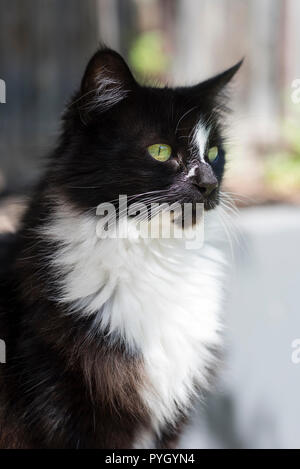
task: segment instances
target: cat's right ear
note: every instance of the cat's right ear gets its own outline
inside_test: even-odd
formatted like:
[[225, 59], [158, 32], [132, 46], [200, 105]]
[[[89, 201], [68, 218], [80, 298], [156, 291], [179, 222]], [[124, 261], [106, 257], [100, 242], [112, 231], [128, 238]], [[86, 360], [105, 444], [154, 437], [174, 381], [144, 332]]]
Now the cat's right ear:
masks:
[[80, 111], [89, 114], [94, 111], [104, 112], [124, 99], [138, 86], [129, 68], [123, 58], [116, 52], [107, 48], [100, 48], [90, 60], [88, 64], [82, 80], [80, 94], [79, 105]]

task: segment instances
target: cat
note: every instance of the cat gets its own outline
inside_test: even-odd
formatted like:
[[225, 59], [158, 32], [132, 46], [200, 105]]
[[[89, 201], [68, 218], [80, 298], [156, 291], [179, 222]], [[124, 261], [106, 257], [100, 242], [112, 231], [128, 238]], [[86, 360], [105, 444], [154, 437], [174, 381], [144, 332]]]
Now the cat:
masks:
[[[216, 353], [221, 345], [219, 316], [222, 306], [222, 255], [207, 238], [200, 249], [187, 249], [185, 239], [146, 239], [141, 236], [101, 237], [97, 231], [98, 219], [95, 208], [108, 201], [114, 205], [121, 194], [127, 195], [129, 207], [134, 201], [185, 204], [203, 204], [208, 221], [221, 198], [220, 190], [225, 164], [224, 142], [222, 132], [225, 111], [224, 90], [242, 63], [197, 85], [186, 87], [151, 87], [138, 84], [125, 61], [117, 52], [101, 46], [89, 61], [78, 92], [73, 96], [63, 116], [62, 132], [43, 179], [36, 188], [6, 260], [6, 268], [1, 281], [0, 336], [6, 345], [6, 363], [0, 365], [0, 448], [168, 448], [175, 447], [196, 396], [207, 388], [216, 365]], [[138, 220], [118, 211], [118, 217], [134, 227]]]

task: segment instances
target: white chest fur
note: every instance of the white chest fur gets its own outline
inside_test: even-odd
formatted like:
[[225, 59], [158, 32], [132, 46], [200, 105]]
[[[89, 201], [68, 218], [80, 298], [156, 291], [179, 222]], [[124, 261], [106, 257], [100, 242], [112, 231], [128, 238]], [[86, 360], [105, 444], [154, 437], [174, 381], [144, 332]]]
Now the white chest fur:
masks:
[[220, 326], [218, 320], [221, 301], [222, 259], [219, 252], [206, 243], [199, 251], [186, 249], [184, 240], [100, 239], [96, 235], [96, 222], [93, 217], [79, 216], [68, 209], [60, 207], [53, 221], [43, 230], [43, 235], [60, 242], [61, 249], [53, 255], [52, 263], [63, 274], [61, 301], [71, 305], [74, 314], [94, 315], [100, 328], [108, 329], [112, 337], [121, 335], [129, 348], [139, 349], [144, 361], [146, 381], [140, 393], [151, 414], [153, 427], [157, 432], [165, 422], [173, 423], [178, 415], [178, 409], [184, 409], [189, 406], [196, 382], [205, 388], [207, 384], [207, 366], [212, 364], [213, 359], [210, 349], [219, 345], [219, 334]]

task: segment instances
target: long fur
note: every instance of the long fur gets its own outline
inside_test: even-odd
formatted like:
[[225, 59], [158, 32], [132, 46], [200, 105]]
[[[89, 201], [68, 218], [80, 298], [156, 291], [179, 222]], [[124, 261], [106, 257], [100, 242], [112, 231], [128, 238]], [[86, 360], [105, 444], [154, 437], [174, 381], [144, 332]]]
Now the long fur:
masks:
[[[65, 111], [62, 135], [44, 178], [36, 189], [16, 239], [12, 244], [0, 284], [0, 330], [7, 347], [7, 363], [0, 366], [0, 448], [112, 448], [173, 447], [196, 396], [207, 388], [216, 363], [215, 353], [220, 347], [223, 263], [222, 256], [214, 246], [214, 209], [219, 201], [225, 158], [219, 122], [219, 92], [233, 76], [239, 65], [204, 83], [190, 88], [147, 88], [137, 84], [123, 59], [113, 51], [104, 49], [97, 52], [89, 63], [80, 88]], [[126, 194], [130, 205], [137, 202], [179, 203], [203, 204], [206, 210], [204, 246], [200, 249], [187, 249], [186, 239], [145, 238], [136, 234], [137, 219], [115, 209], [121, 225], [126, 220], [129, 230], [125, 238], [99, 237], [97, 204], [111, 202], [115, 207], [119, 194]], [[147, 146], [161, 142], [172, 146], [172, 157], [166, 162], [155, 161], [147, 151]], [[216, 144], [220, 150], [214, 163], [207, 160], [207, 148]], [[214, 189], [205, 193], [206, 183]]]

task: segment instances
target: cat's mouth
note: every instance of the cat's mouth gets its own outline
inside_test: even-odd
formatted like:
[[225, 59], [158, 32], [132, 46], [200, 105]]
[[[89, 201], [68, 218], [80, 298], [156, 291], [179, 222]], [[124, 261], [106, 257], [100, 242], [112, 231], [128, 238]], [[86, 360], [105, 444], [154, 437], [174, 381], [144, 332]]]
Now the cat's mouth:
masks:
[[209, 198], [204, 201], [204, 207], [205, 211], [214, 210], [212, 209], [216, 208], [219, 203], [219, 198], [217, 192], [216, 194]]
[[[217, 188], [210, 196], [205, 198], [206, 199], [201, 198], [200, 200], [194, 201], [187, 205], [191, 205], [190, 211], [190, 215], [186, 216], [182, 218], [182, 224], [180, 221], [176, 224], [181, 224], [182, 228], [193, 227], [197, 225], [202, 222], [204, 213], [212, 210], [216, 208], [219, 203], [219, 194]], [[182, 209], [184, 212], [184, 203]]]
[[196, 204], [201, 204], [204, 206], [204, 210], [207, 211], [214, 209], [218, 204], [219, 202], [219, 192], [218, 187], [217, 187], [207, 194], [204, 193], [198, 189], [196, 196], [195, 194]]
[[170, 198], [166, 197], [164, 201], [161, 198], [159, 202], [151, 201], [148, 203], [137, 205], [135, 210], [135, 202], [129, 204], [126, 214], [128, 218], [134, 220], [137, 224], [141, 223], [146, 225], [149, 223], [154, 226], [159, 225], [174, 225], [184, 230], [190, 228], [196, 228], [203, 220], [204, 213], [212, 210], [216, 208], [219, 202], [219, 192], [217, 188], [205, 196], [198, 190], [187, 195], [175, 197], [170, 194]]
[[219, 203], [219, 193], [218, 189], [216, 189], [207, 196], [204, 196], [197, 194], [195, 198], [191, 203], [193, 207], [193, 211], [196, 211], [197, 207], [201, 205], [205, 212], [206, 211], [214, 210]]

